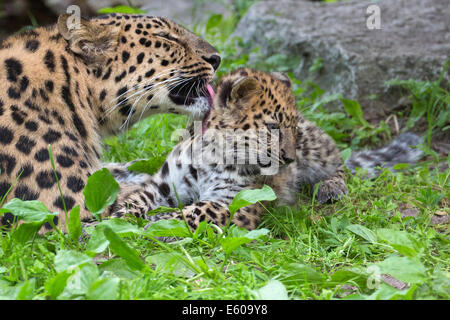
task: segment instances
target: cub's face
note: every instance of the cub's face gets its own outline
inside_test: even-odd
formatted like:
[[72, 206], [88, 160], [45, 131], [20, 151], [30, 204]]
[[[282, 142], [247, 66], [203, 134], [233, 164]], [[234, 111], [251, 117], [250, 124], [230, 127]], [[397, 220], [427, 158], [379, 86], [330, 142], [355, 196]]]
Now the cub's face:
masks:
[[77, 55], [81, 56], [86, 65], [92, 68], [95, 75], [101, 84], [100, 98], [105, 114], [103, 120], [104, 125], [114, 127], [126, 124], [131, 124], [150, 114], [167, 112], [191, 115], [199, 119], [210, 107], [212, 100], [207, 87], [220, 63], [220, 57], [214, 47], [192, 33], [166, 18], [153, 17], [138, 15], [112, 14], [88, 20], [82, 20], [78, 28], [68, 29], [69, 15], [61, 16], [58, 22], [59, 31], [67, 41], [70, 49]]
[[256, 153], [261, 163], [267, 163], [268, 158], [275, 159], [281, 165], [286, 165], [295, 160], [295, 144], [296, 128], [298, 120], [296, 103], [292, 92], [289, 78], [282, 73], [269, 73], [247, 69], [238, 69], [224, 76], [220, 81], [217, 87], [214, 103], [214, 110], [208, 124], [208, 128], [229, 128], [243, 132], [244, 139], [250, 141], [257, 141], [258, 149], [250, 148], [250, 153]]

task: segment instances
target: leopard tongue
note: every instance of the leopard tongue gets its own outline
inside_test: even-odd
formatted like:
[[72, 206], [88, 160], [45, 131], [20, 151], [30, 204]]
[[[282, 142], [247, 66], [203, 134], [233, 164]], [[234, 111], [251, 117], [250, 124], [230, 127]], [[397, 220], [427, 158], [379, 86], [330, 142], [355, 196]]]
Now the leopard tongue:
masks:
[[209, 94], [210, 101], [209, 99], [210, 105], [211, 110], [213, 107], [213, 103], [215, 94], [214, 90], [210, 84], [207, 84], [207, 87], [206, 87]]
[[206, 114], [205, 115], [202, 121], [202, 133], [204, 133], [207, 129], [207, 121], [209, 118], [211, 111], [212, 108], [213, 110], [213, 105], [214, 97], [215, 93], [214, 90], [210, 84], [207, 84], [207, 88], [206, 86], [209, 95], [208, 99], [210, 107]]

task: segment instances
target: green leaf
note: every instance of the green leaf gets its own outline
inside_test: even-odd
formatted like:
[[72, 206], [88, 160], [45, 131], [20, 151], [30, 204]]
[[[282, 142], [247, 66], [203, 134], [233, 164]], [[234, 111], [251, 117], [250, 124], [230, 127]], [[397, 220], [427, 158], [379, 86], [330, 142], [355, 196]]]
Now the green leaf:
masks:
[[59, 250], [54, 259], [54, 266], [57, 272], [61, 272], [67, 270], [73, 270], [74, 268], [78, 268], [88, 263], [93, 263], [90, 257], [80, 252], [73, 250]]
[[366, 299], [375, 300], [413, 300], [413, 295], [417, 288], [417, 284], [403, 290], [399, 290], [388, 285], [384, 283], [381, 283], [380, 287], [373, 293], [369, 296], [366, 297]]
[[338, 270], [331, 275], [330, 281], [333, 285], [351, 283], [356, 283], [360, 289], [366, 288], [367, 284], [368, 272], [360, 268], [354, 267], [352, 268], [343, 268]]
[[103, 230], [104, 233], [109, 242], [109, 246], [111, 250], [125, 260], [129, 266], [133, 269], [138, 270], [143, 270], [146, 266], [140, 258], [138, 253], [127, 245], [109, 226], [105, 226]]
[[24, 223], [19, 226], [13, 233], [13, 237], [16, 242], [20, 243], [24, 243], [32, 239], [37, 233], [44, 223], [45, 222], [27, 222], [29, 223]]
[[68, 221], [68, 226], [67, 224], [69, 234], [71, 238], [75, 241], [78, 241], [79, 238], [82, 234], [82, 228], [80, 216], [80, 205], [77, 205], [70, 211]]
[[125, 237], [133, 235], [137, 235], [141, 234], [141, 232], [137, 226], [122, 219], [117, 218], [114, 218], [103, 221], [99, 224], [96, 226], [106, 226], [110, 228], [117, 234], [123, 237]]
[[89, 289], [87, 294], [87, 298], [91, 300], [113, 300], [117, 299], [120, 280], [117, 278], [103, 278], [105, 279], [100, 279], [93, 283]]
[[237, 238], [231, 237], [226, 237], [228, 238], [224, 238], [221, 242], [222, 247], [224, 250], [226, 255], [228, 255], [237, 248], [244, 244], [245, 244], [250, 242], [254, 240], [244, 237]]
[[205, 230], [209, 228], [210, 229], [211, 227], [205, 219], [204, 221], [200, 222], [196, 229], [194, 233], [195, 236], [199, 237]]
[[260, 229], [258, 229], [250, 231], [244, 236], [247, 238], [253, 240], [257, 239], [268, 234], [269, 234], [270, 231], [268, 229], [262, 228]]
[[151, 175], [158, 171], [160, 167], [161, 167], [165, 160], [165, 157], [159, 156], [160, 157], [156, 156], [150, 159], [146, 160], [139, 160], [134, 163], [127, 168], [129, 169], [127, 170], [136, 172], [145, 173]]
[[148, 257], [146, 260], [149, 263], [156, 266], [158, 272], [168, 274], [172, 274], [179, 277], [193, 277], [196, 273], [194, 269], [186, 262], [183, 255], [179, 253], [174, 251], [175, 252], [166, 252], [158, 253]]
[[109, 272], [113, 274], [117, 277], [121, 279], [122, 279], [132, 280], [138, 277], [139, 273], [131, 269], [126, 262], [122, 259], [111, 259], [102, 263], [99, 267], [101, 273], [106, 272], [104, 271]]
[[17, 296], [20, 289], [20, 285], [18, 286], [10, 286], [10, 283], [6, 281], [2, 281], [0, 278], [0, 300], [13, 300], [17, 299]]
[[178, 208], [174, 208], [162, 206], [160, 206], [148, 212], [147, 215], [157, 215], [155, 214], [163, 213], [174, 212], [179, 210]]
[[282, 282], [281, 282], [277, 280], [269, 280], [266, 285], [256, 291], [257, 299], [264, 300], [288, 300], [288, 294], [286, 289]]
[[249, 232], [242, 237], [226, 237], [222, 239], [221, 243], [222, 247], [227, 255], [228, 255], [237, 248], [258, 238], [268, 234], [269, 230], [262, 228], [264, 229], [253, 230]]
[[394, 165], [393, 168], [395, 170], [401, 170], [409, 167], [409, 164], [407, 163], [398, 163]]
[[289, 284], [287, 283], [299, 285], [304, 283], [308, 283], [321, 284], [326, 280], [325, 276], [321, 273], [306, 265], [297, 263], [291, 263], [283, 267], [282, 279], [284, 283]]
[[353, 224], [348, 226], [347, 225], [346, 229], [352, 232], [361, 237], [370, 243], [376, 243], [377, 239], [376, 235], [374, 232], [367, 228], [361, 225], [355, 224]]
[[86, 296], [92, 284], [97, 280], [99, 276], [98, 268], [92, 261], [80, 266], [73, 269], [73, 274], [68, 278], [66, 286], [63, 291], [58, 297], [60, 299], [73, 299], [78, 298], [81, 296]]
[[344, 162], [350, 158], [352, 153], [352, 149], [351, 148], [347, 148], [340, 152], [342, 160]]
[[412, 235], [405, 231], [402, 231], [390, 229], [377, 229], [377, 235], [379, 239], [386, 242], [390, 245], [401, 254], [409, 256], [416, 256], [420, 250], [420, 246], [416, 239]]
[[6, 203], [3, 207], [7, 209], [19, 219], [25, 222], [42, 222], [44, 223], [58, 215], [58, 213], [51, 213], [48, 209], [42, 202], [34, 200], [30, 201], [25, 201], [15, 198]]
[[94, 230], [87, 244], [86, 250], [86, 254], [93, 256], [102, 252], [108, 248], [109, 242], [105, 235], [104, 236], [103, 227], [104, 226], [98, 225]]
[[16, 300], [30, 300], [33, 298], [35, 289], [35, 279], [31, 279], [26, 281], [21, 285], [17, 295]]
[[343, 104], [345, 111], [360, 125], [370, 127], [370, 125], [365, 119], [363, 115], [362, 109], [360, 105], [357, 101], [341, 98], [340, 100]]
[[433, 292], [440, 294], [443, 297], [448, 300], [450, 297], [450, 273], [447, 272], [447, 273], [443, 271], [438, 268], [435, 268], [433, 274], [433, 283], [432, 288]]
[[59, 213], [51, 213], [43, 203], [39, 201], [24, 201], [16, 198], [4, 205], [5, 210], [7, 210], [17, 217], [17, 220], [22, 220], [23, 222], [13, 233], [14, 240], [21, 243], [25, 243], [34, 237], [45, 222], [53, 222], [53, 220]]
[[50, 297], [52, 299], [56, 299], [63, 291], [66, 287], [68, 278], [75, 272], [66, 270], [59, 273], [55, 276], [47, 281], [44, 286], [47, 293]]
[[96, 226], [88, 242], [86, 249], [86, 254], [93, 256], [102, 252], [108, 247], [109, 241], [106, 237], [104, 233], [104, 228], [107, 227], [111, 228], [114, 232], [122, 237], [127, 237], [133, 235], [137, 235], [142, 234], [138, 227], [122, 219], [114, 218], [103, 221]]
[[[80, 252], [73, 250], [59, 250], [54, 259], [54, 266], [56, 271], [63, 275], [58, 275], [51, 280], [47, 285], [47, 292], [50, 292], [53, 297], [58, 297], [61, 299], [72, 299], [81, 295], [85, 295], [92, 283], [97, 280], [99, 275], [98, 268], [90, 257]], [[58, 286], [56, 289], [50, 289], [51, 284]]]
[[400, 257], [392, 256], [374, 265], [380, 268], [380, 274], [388, 274], [404, 282], [409, 283], [419, 283], [423, 282], [426, 277], [426, 270], [424, 266], [419, 259], [410, 257]]
[[115, 180], [111, 173], [105, 168], [101, 170], [97, 171], [89, 177], [86, 185], [83, 191], [85, 198], [85, 202], [86, 206], [90, 212], [94, 214], [98, 220], [101, 220], [100, 214], [104, 211], [106, 207], [114, 203], [115, 200], [120, 189], [119, 184]]
[[117, 13], [134, 14], [144, 14], [147, 12], [141, 9], [129, 6], [121, 5], [118, 6], [112, 7], [108, 7], [102, 8], [98, 10], [98, 13], [103, 14]]
[[262, 201], [272, 201], [277, 198], [275, 193], [270, 186], [264, 185], [262, 189], [247, 190], [243, 190], [237, 193], [232, 202], [229, 206], [229, 209], [232, 215], [238, 210], [243, 207]]
[[154, 223], [143, 233], [143, 235], [153, 237], [190, 237], [191, 235], [190, 231], [184, 220], [169, 219], [171, 220], [161, 220]]

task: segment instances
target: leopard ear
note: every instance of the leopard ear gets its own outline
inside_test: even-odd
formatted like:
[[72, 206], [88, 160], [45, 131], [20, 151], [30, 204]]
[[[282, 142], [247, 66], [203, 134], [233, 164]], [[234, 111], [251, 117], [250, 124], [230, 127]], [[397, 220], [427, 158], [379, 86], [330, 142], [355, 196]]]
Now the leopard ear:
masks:
[[245, 77], [239, 79], [234, 82], [231, 91], [230, 98], [231, 96], [231, 101], [236, 103], [243, 100], [247, 100], [250, 97], [259, 93], [260, 91], [260, 86], [257, 80], [251, 77]]
[[282, 72], [273, 72], [270, 74], [282, 82], [289, 88], [291, 88], [292, 84], [290, 79], [288, 75]]
[[64, 14], [59, 16], [57, 24], [59, 32], [68, 42], [69, 49], [76, 54], [80, 55], [88, 64], [102, 64], [109, 57], [113, 54], [118, 43], [119, 27], [108, 25], [102, 26], [94, 21], [91, 21], [81, 18], [77, 24], [72, 15], [68, 14]]

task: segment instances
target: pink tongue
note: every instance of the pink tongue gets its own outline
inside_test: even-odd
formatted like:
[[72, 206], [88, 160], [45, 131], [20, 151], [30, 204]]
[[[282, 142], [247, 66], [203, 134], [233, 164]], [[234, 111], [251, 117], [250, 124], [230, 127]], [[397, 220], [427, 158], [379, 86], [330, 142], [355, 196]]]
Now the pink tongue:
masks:
[[211, 85], [209, 84], [207, 84], [207, 88], [209, 95], [211, 99], [210, 103], [211, 105], [210, 104], [211, 109], [213, 107], [213, 103], [215, 94], [213, 89]]

